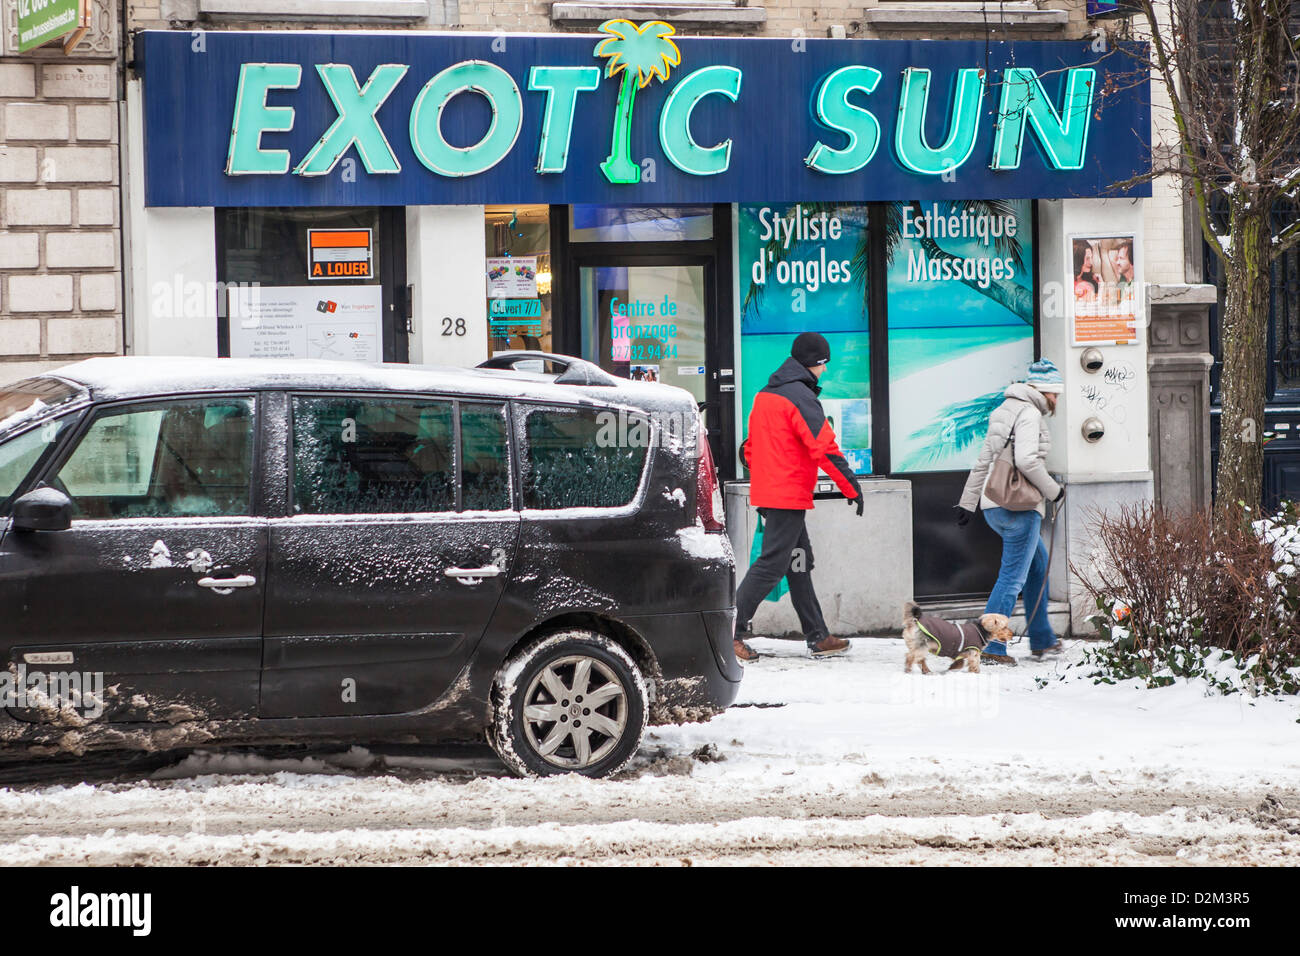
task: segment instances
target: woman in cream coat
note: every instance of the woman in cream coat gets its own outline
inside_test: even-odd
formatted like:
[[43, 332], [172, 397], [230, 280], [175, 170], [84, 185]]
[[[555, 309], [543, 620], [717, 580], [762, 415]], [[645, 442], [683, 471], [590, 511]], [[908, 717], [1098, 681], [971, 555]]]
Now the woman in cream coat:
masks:
[[[965, 526], [978, 506], [990, 526], [1003, 540], [1000, 571], [984, 612], [1010, 616], [1022, 592], [1027, 613], [1033, 611], [1027, 625], [1031, 654], [1037, 658], [1061, 653], [1062, 645], [1048, 622], [1045, 582], [1048, 571], [1048, 554], [1040, 535], [1046, 501], [1060, 502], [1065, 491], [1048, 473], [1045, 462], [1051, 442], [1045, 417], [1054, 413], [1064, 384], [1060, 373], [1052, 361], [1044, 359], [1031, 363], [1026, 381], [1008, 386], [1003, 402], [990, 416], [988, 433], [978, 459], [967, 480], [957, 511], [957, 524]], [[993, 463], [1013, 435], [1014, 464], [1042, 496], [1035, 510], [1013, 511], [999, 507], [983, 494]], [[995, 640], [985, 647], [982, 657], [984, 661], [1015, 665], [1004, 643]]]

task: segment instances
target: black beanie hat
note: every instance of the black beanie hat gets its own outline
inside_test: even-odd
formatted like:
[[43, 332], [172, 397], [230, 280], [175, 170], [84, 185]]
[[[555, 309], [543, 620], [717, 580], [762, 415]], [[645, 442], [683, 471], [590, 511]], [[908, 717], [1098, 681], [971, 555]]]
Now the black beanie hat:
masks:
[[806, 331], [798, 335], [794, 341], [791, 351], [792, 357], [805, 367], [811, 367], [822, 364], [830, 360], [830, 348], [827, 339], [822, 335], [816, 332]]

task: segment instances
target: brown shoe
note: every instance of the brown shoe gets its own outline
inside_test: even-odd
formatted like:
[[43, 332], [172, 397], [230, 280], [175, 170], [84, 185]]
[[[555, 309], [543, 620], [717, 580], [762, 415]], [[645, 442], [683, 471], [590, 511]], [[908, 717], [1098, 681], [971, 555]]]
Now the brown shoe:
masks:
[[985, 664], [1003, 665], [1012, 667], [1017, 666], [1016, 660], [1008, 655], [991, 654], [983, 651], [980, 656], [981, 662]]
[[850, 646], [850, 641], [832, 636], [828, 636], [809, 646], [810, 655], [814, 658], [820, 658], [840, 654], [848, 650]]
[[753, 661], [758, 659], [760, 655], [755, 651], [746, 643], [739, 639], [733, 639], [733, 649], [736, 657], [742, 664]]

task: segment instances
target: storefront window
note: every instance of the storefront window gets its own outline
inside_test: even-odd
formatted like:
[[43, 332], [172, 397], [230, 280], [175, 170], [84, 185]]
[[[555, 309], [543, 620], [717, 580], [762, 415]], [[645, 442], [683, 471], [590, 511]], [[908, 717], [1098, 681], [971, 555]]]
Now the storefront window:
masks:
[[371, 362], [400, 357], [385, 346], [383, 325], [385, 292], [381, 272], [384, 244], [405, 241], [399, 236], [384, 235], [380, 210], [373, 208], [232, 208], [220, 210], [217, 219], [220, 294], [219, 354], [240, 357], [336, 359]]
[[499, 205], [486, 207], [486, 273], [489, 325], [489, 354], [515, 350], [552, 351], [552, 279], [550, 244], [549, 206], [536, 205]]
[[801, 203], [791, 204], [740, 205], [738, 211], [739, 277], [741, 320], [742, 416], [747, 417], [756, 395], [773, 371], [789, 356], [793, 338], [805, 330], [823, 333], [831, 344], [832, 358], [820, 382], [822, 403], [849, 462], [860, 475], [872, 472], [869, 294], [868, 213], [865, 205]]
[[575, 205], [570, 207], [570, 242], [634, 242], [708, 240], [713, 237], [713, 211], [710, 205], [680, 206], [645, 206]]
[[1032, 202], [1028, 200], [984, 200], [976, 201], [918, 201], [884, 204], [886, 221], [891, 460], [893, 472], [955, 471], [969, 468], [989, 418], [1010, 382], [1024, 379], [1027, 364], [1034, 359], [1034, 266]]

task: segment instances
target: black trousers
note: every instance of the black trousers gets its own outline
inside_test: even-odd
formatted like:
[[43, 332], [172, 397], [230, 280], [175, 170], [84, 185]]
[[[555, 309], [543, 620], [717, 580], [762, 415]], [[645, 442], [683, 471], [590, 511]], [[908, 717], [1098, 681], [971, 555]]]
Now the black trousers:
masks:
[[792, 602], [807, 643], [813, 645], [829, 635], [812, 582], [813, 555], [806, 527], [806, 510], [760, 508], [759, 513], [764, 519], [763, 540], [760, 556], [750, 567], [737, 591], [737, 631], [748, 630], [753, 615], [761, 602], [784, 576], [788, 578]]

